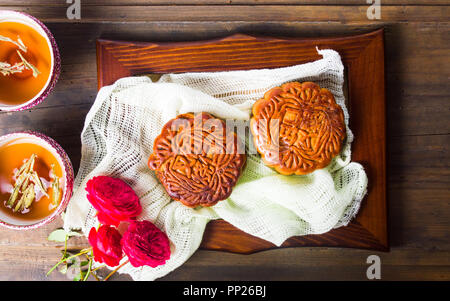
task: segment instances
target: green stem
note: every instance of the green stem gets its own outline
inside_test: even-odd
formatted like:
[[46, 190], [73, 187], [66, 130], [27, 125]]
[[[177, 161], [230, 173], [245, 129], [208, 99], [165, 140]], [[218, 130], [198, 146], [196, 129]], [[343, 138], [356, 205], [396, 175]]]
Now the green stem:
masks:
[[129, 260], [127, 260], [124, 262], [115, 269], [107, 276], [105, 278], [103, 281], [106, 281], [115, 273], [126, 264], [129, 263]]
[[68, 261], [68, 260], [76, 257], [87, 253], [93, 249], [91, 248], [87, 248], [89, 249], [84, 249], [79, 252], [79, 253], [68, 257], [61, 260], [56, 264], [47, 272], [46, 276], [47, 276], [62, 263]]
[[91, 272], [92, 267], [92, 263], [93, 261], [94, 260], [90, 259], [89, 260], [88, 270], [83, 280], [81, 281], [86, 281], [88, 278]]
[[64, 259], [67, 253], [67, 245], [69, 237], [70, 236], [66, 234], [65, 239], [65, 243], [64, 252], [62, 257], [61, 260]]
[[102, 281], [97, 277], [96, 272], [96, 271], [100, 269], [105, 267], [105, 265], [100, 265], [102, 266], [99, 266], [91, 270], [91, 275], [95, 277], [94, 278], [98, 281]]
[[90, 272], [94, 272], [100, 269], [105, 267], [105, 265], [100, 265], [102, 266], [99, 266], [91, 270], [93, 271]]

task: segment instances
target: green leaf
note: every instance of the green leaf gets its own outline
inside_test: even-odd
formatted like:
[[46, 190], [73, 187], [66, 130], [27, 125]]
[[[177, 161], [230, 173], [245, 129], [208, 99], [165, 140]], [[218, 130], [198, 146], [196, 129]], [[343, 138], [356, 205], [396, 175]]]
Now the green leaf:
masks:
[[57, 229], [50, 233], [50, 234], [47, 239], [50, 241], [61, 242], [65, 242], [67, 233], [66, 233], [64, 229]]
[[69, 238], [73, 236], [82, 236], [82, 234], [78, 232], [72, 231], [66, 232], [64, 229], [60, 228], [59, 228], [50, 233], [50, 234], [47, 239], [50, 241], [61, 242], [65, 242], [66, 240], [66, 236]]
[[83, 261], [80, 263], [80, 267], [81, 267], [85, 266], [89, 264], [89, 261]]
[[63, 274], [66, 274], [68, 269], [68, 266], [66, 265], [61, 265], [58, 269], [59, 272]]
[[61, 261], [62, 260], [67, 258], [71, 255], [69, 254], [68, 254], [66, 250], [60, 250], [60, 251], [62, 255]]

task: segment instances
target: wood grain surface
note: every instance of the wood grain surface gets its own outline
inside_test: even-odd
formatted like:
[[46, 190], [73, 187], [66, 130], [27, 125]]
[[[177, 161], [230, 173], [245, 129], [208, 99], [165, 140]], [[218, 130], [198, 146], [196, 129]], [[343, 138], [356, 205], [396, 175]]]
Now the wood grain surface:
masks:
[[[283, 243], [282, 247], [319, 246], [362, 248], [385, 251], [389, 248], [388, 243], [386, 203], [386, 155], [384, 61], [383, 29], [379, 29], [371, 33], [347, 37], [312, 39], [304, 39], [257, 37], [239, 34], [217, 40], [168, 43], [134, 42], [102, 40], [97, 40], [97, 59], [99, 88], [113, 83], [119, 78], [135, 75], [192, 72], [243, 70], [284, 67], [313, 61], [321, 58], [315, 47], [335, 49], [341, 55], [347, 76], [348, 103], [351, 119], [350, 127], [355, 135], [355, 141], [352, 147], [352, 158], [363, 164], [370, 181], [368, 191], [357, 217], [349, 226], [336, 229], [325, 234], [293, 237]], [[200, 247], [207, 250], [216, 250], [247, 254], [276, 247], [271, 243], [246, 234], [223, 220], [209, 222]]]
[[[346, 36], [370, 32], [382, 26], [385, 30], [385, 45], [387, 133], [387, 184], [390, 243], [391, 249], [389, 253], [341, 248], [285, 248], [245, 255], [199, 250], [183, 265], [161, 280], [366, 280], [366, 257], [373, 254], [380, 255], [382, 266], [381, 277], [385, 280], [450, 280], [450, 190], [450, 122], [449, 111], [450, 87], [447, 82], [450, 77], [450, 34], [449, 1], [382, 0], [381, 20], [365, 20], [366, 1], [353, 0], [269, 1], [232, 1], [238, 11], [240, 5], [257, 6], [263, 18], [241, 14], [236, 18], [230, 8], [223, 10], [220, 21], [196, 20], [175, 9], [172, 1], [83, 0], [82, 20], [78, 21], [65, 20], [65, 1], [35, 0], [0, 0], [0, 9], [17, 8], [41, 18], [55, 35], [62, 54], [62, 74], [56, 88], [46, 101], [30, 111], [15, 113], [0, 113], [0, 134], [21, 130], [34, 129], [54, 138], [66, 149], [77, 171], [80, 159], [80, 135], [86, 114], [94, 101], [97, 91], [97, 79], [95, 42], [98, 38], [120, 40], [168, 42], [217, 39], [237, 33], [253, 35], [285, 36], [295, 38], [303, 37]], [[46, 241], [47, 235], [62, 223], [59, 219], [44, 228], [26, 233], [0, 229], [0, 280], [64, 280], [65, 276], [55, 273], [47, 278], [44, 273], [59, 259], [61, 244]], [[300, 13], [284, 20], [270, 18], [271, 4], [288, 11], [293, 7], [310, 13], [306, 21]], [[147, 9], [134, 11], [138, 16], [126, 15], [122, 18], [106, 16], [102, 10], [106, 5], [117, 17], [129, 2]], [[189, 5], [205, 14], [210, 10], [201, 3], [227, 8], [228, 1], [183, 1], [183, 5]], [[157, 5], [173, 13], [172, 20], [151, 14], [151, 6]], [[70, 243], [73, 248], [87, 244], [84, 240], [77, 239]], [[117, 275], [113, 280], [130, 279], [123, 275]], [[308, 8], [317, 7], [322, 9], [316, 11]]]
[[[161, 5], [135, 5], [131, 6], [119, 5], [87, 5], [83, 7], [81, 20], [76, 22], [99, 22], [103, 21], [118, 22], [140, 21], [138, 22], [185, 21], [195, 22], [202, 21], [258, 21], [262, 22], [273, 21], [330, 22], [337, 23], [346, 22], [350, 24], [367, 24], [367, 5], [347, 5], [343, 6], [337, 5], [281, 5], [277, 4], [267, 5], [251, 5], [247, 4], [237, 5], [198, 5], [188, 4], [171, 6]], [[449, 6], [431, 6], [410, 5], [404, 6], [383, 6], [383, 22], [404, 22], [413, 16], [415, 21], [432, 22], [438, 19], [446, 19], [450, 13]], [[43, 21], [52, 22], [67, 22], [66, 13], [67, 7], [59, 5], [50, 10], [45, 6], [28, 7], [24, 6], [9, 6], [8, 9], [33, 13], [40, 16]]]

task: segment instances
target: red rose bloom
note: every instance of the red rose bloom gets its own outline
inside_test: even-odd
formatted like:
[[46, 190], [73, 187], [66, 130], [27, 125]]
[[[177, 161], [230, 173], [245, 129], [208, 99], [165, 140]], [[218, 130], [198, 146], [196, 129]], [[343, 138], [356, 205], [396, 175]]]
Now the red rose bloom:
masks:
[[119, 265], [120, 261], [122, 257], [122, 253], [121, 236], [117, 229], [110, 226], [103, 225], [97, 230], [93, 227], [90, 231], [88, 239], [93, 249], [94, 258], [96, 262], [104, 263], [111, 267]]
[[151, 267], [155, 267], [164, 264], [170, 257], [170, 249], [169, 240], [166, 234], [158, 229], [155, 225], [148, 221], [132, 221], [122, 238], [122, 244], [124, 253], [127, 255], [130, 262], [134, 267], [138, 267], [146, 265]]
[[121, 221], [128, 221], [135, 218], [143, 211], [138, 197], [131, 187], [122, 180], [121, 179], [104, 176], [97, 176], [88, 181], [86, 186], [87, 196], [89, 201], [98, 212], [97, 218], [101, 224], [112, 225], [118, 226]]

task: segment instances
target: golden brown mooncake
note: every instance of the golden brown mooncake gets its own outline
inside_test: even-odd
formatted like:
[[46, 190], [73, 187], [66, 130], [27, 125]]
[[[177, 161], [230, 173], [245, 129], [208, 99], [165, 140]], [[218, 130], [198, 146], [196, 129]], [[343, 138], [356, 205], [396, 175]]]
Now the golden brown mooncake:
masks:
[[193, 114], [189, 113], [180, 115], [165, 124], [160, 135], [154, 140], [153, 152], [149, 159], [148, 166], [153, 170], [171, 198], [180, 202], [189, 207], [203, 206], [208, 207], [214, 205], [218, 202], [229, 197], [241, 173], [246, 161], [245, 151], [240, 152], [238, 145], [240, 142], [235, 132], [226, 130], [225, 122], [207, 113]]
[[336, 103], [333, 95], [330, 91], [311, 82], [289, 82], [266, 92], [263, 98], [255, 102], [252, 109], [251, 128], [255, 145], [263, 160], [266, 165], [273, 168], [282, 175], [303, 175], [327, 166], [335, 156], [339, 154], [346, 135], [346, 128], [342, 108]]

